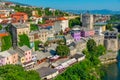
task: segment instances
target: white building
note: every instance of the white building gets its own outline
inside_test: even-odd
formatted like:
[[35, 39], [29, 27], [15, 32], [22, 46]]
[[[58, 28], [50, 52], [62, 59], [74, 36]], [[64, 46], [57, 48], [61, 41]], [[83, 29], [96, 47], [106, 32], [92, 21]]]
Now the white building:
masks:
[[32, 20], [33, 24], [38, 24], [38, 22], [41, 22], [42, 24], [43, 18], [42, 17], [36, 16], [31, 16], [30, 19]]
[[68, 19], [64, 18], [65, 17], [61, 17], [57, 19], [54, 23], [54, 29], [56, 32], [60, 32], [61, 30], [64, 31], [65, 31], [65, 29], [69, 27], [69, 23]]

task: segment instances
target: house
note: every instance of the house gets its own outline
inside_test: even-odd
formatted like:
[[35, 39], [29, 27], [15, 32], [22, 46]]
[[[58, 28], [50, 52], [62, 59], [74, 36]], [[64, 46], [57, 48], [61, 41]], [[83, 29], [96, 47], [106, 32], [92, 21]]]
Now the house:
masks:
[[67, 45], [68, 45], [74, 41], [73, 37], [69, 34], [67, 35], [65, 35], [66, 46]]
[[18, 62], [18, 54], [15, 50], [11, 49], [9, 49], [9, 50], [1, 52], [0, 53], [0, 63], [1, 67], [2, 65], [11, 64], [17, 64]]
[[37, 70], [37, 71], [42, 79], [45, 80], [43, 79], [48, 80], [57, 76], [59, 73], [56, 69], [54, 69], [46, 67], [43, 67]]
[[[1, 65], [9, 64], [13, 64], [12, 57], [12, 56], [9, 52], [6, 51], [0, 52], [0, 55], [2, 59], [2, 60], [5, 60], [1, 62], [4, 64]], [[6, 59], [4, 59], [4, 58], [5, 58]]]
[[80, 53], [78, 53], [74, 55], [73, 54], [72, 58], [75, 58], [78, 62], [84, 60], [85, 59], [85, 55]]
[[19, 23], [13, 23], [13, 25], [12, 23], [10, 27], [12, 31], [16, 31], [17, 37], [18, 35], [27, 34], [28, 35], [30, 31], [30, 23], [21, 23], [23, 24]]
[[95, 23], [94, 26], [95, 34], [98, 35], [105, 35], [102, 33], [106, 31], [106, 23]]
[[85, 28], [81, 30], [81, 36], [84, 37], [94, 36], [95, 35], [95, 31], [94, 30], [90, 30], [86, 28]]
[[8, 51], [12, 56], [12, 62], [13, 60], [12, 64], [17, 64], [18, 62], [18, 52], [14, 51], [16, 50], [10, 49]]
[[15, 24], [10, 24], [9, 27], [9, 31], [12, 36], [12, 44], [14, 48], [16, 48], [18, 40], [19, 40], [18, 37], [20, 35], [24, 34], [28, 35], [30, 31], [30, 24], [28, 23], [22, 23], [24, 24], [18, 23], [13, 23]]
[[28, 19], [28, 15], [25, 13], [21, 12], [17, 12], [12, 14], [11, 13], [12, 22], [16, 22], [15, 23], [19, 22], [23, 22], [23, 23], [27, 21]]
[[77, 49], [75, 47], [71, 46], [69, 47], [70, 51], [70, 54], [71, 56], [75, 54], [76, 54]]
[[49, 30], [43, 29], [38, 31], [34, 31], [30, 33], [29, 34], [30, 42], [33, 42], [38, 40], [43, 42], [44, 44], [48, 39], [48, 37], [53, 37], [54, 35], [54, 34], [53, 30]]
[[42, 17], [34, 15], [35, 16], [31, 16], [30, 19], [31, 19], [33, 24], [38, 24], [40, 21], [42, 24], [43, 18]]
[[66, 28], [70, 27], [68, 26], [69, 20], [63, 17], [61, 17], [57, 18], [57, 19], [54, 23], [54, 30], [57, 32], [63, 31], [64, 32]]
[[44, 29], [50, 30], [53, 29], [53, 23], [50, 22], [50, 23], [41, 24], [37, 25], [39, 26], [39, 30]]
[[79, 40], [81, 41], [75, 42], [76, 46], [75, 48], [79, 51], [82, 52], [85, 48], [86, 50], [86, 46], [87, 40], [83, 39]]
[[50, 52], [45, 52], [45, 53], [41, 51], [42, 52], [36, 51], [37, 57], [37, 63], [39, 64], [43, 62], [47, 62], [45, 61], [50, 58], [52, 55], [51, 56]]
[[73, 33], [71, 34], [75, 41], [79, 41], [81, 38], [81, 32], [79, 31], [73, 31], [75, 32], [71, 32]]
[[80, 26], [79, 25], [75, 25], [72, 29], [71, 32], [71, 34], [75, 41], [79, 41], [81, 38], [81, 33]]
[[0, 66], [5, 65], [6, 64], [5, 59], [6, 58], [1, 55], [0, 56]]
[[18, 55], [20, 63], [23, 67], [25, 67], [34, 66], [32, 65], [36, 62], [32, 61], [32, 53], [31, 49], [26, 46], [23, 46], [15, 49], [16, 51], [17, 53], [18, 51]]
[[0, 14], [4, 14], [6, 16], [4, 17], [9, 17], [12, 12], [13, 14], [14, 10], [15, 9], [6, 8], [2, 7], [4, 8], [0, 8]]

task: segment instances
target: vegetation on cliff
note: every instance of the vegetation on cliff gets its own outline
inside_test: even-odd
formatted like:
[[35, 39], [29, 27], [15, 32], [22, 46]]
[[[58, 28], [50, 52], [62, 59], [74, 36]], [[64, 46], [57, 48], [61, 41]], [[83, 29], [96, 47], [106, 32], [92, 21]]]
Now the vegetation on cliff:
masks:
[[39, 74], [35, 71], [25, 71], [23, 67], [19, 65], [4, 65], [6, 66], [1, 66], [0, 69], [0, 79], [5, 80], [40, 80]]
[[86, 59], [85, 60], [74, 65], [70, 67], [63, 73], [53, 80], [101, 80], [102, 76], [103, 78], [104, 72], [102, 70], [100, 64], [101, 66], [100, 60], [98, 58], [101, 54], [105, 53], [105, 49], [104, 46], [100, 45], [97, 46], [97, 45], [92, 46], [93, 47], [95, 48], [89, 51], [88, 50], [89, 46], [90, 48], [91, 46], [92, 45], [88, 45], [89, 43], [93, 44], [97, 44], [92, 40], [88, 40], [88, 41], [87, 45], [87, 49], [86, 49], [82, 52], [86, 55]]

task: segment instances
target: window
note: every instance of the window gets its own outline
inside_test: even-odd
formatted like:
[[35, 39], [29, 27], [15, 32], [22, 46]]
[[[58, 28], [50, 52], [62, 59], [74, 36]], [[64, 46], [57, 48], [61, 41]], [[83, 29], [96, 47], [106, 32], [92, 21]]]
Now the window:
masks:
[[15, 56], [14, 57], [15, 59]]
[[25, 53], [26, 55], [28, 54], [26, 53]]
[[31, 57], [28, 58], [31, 59]]
[[24, 61], [24, 59], [21, 60]]
[[27, 57], [26, 60], [28, 60]]
[[8, 56], [7, 59], [8, 60], [9, 60]]

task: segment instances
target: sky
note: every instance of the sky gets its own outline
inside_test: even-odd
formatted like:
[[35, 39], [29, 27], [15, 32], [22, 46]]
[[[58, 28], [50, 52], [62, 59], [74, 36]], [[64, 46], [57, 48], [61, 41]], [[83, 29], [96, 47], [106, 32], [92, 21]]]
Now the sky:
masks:
[[8, 1], [13, 1], [22, 3], [29, 4], [34, 6], [47, 7], [51, 7], [52, 8], [66, 10], [67, 9], [71, 10], [69, 9], [76, 10], [87, 10], [102, 9], [116, 10], [120, 10], [120, 0], [10, 0]]

